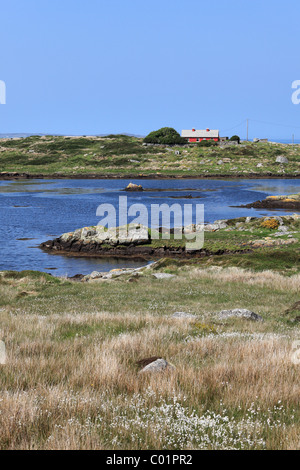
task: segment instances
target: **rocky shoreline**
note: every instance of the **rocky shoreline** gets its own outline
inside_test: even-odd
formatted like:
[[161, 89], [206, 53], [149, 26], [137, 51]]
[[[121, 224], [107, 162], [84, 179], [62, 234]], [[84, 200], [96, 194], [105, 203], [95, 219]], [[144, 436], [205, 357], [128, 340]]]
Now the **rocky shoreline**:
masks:
[[[131, 227], [121, 227], [105, 229], [101, 226], [78, 229], [73, 232], [66, 233], [56, 239], [43, 242], [39, 247], [43, 250], [49, 253], [54, 254], [85, 257], [106, 257], [140, 259], [147, 260], [165, 258], [196, 258], [213, 255], [211, 254], [219, 255], [237, 253], [242, 250], [231, 251], [224, 249], [219, 249], [212, 253], [209, 249], [187, 250], [183, 239], [182, 245], [178, 245], [172, 246], [168, 243], [156, 245], [152, 243], [149, 229], [141, 225]], [[214, 232], [227, 227], [226, 222], [220, 220], [205, 226], [196, 226], [187, 227], [191, 232], [198, 231]], [[122, 228], [128, 230], [126, 237], [122, 235]], [[158, 232], [162, 233], [165, 230], [161, 227]], [[170, 233], [174, 233], [173, 229]]]
[[115, 179], [146, 179], [144, 180], [153, 179], [159, 180], [190, 179], [235, 179], [233, 178], [242, 179], [300, 179], [300, 173], [292, 174], [285, 173], [281, 174], [265, 173], [250, 173], [210, 174], [202, 174], [198, 175], [192, 174], [184, 174], [180, 175], [168, 174], [163, 175], [155, 173], [146, 175], [144, 174], [99, 174], [95, 173], [83, 174], [60, 174], [56, 173], [52, 174], [36, 174], [13, 172], [0, 172], [0, 180], [10, 180], [35, 179]]
[[186, 250], [185, 247], [169, 247], [165, 246], [161, 247], [155, 247], [139, 245], [135, 244], [115, 246], [102, 245], [95, 242], [87, 243], [82, 240], [63, 241], [59, 238], [47, 241], [38, 246], [43, 250], [52, 254], [69, 256], [84, 257], [109, 257], [126, 259], [127, 258], [139, 260], [140, 259], [147, 261], [148, 260], [166, 258], [199, 258], [214, 255], [235, 254], [246, 250], [237, 250], [233, 251], [220, 249], [213, 253], [209, 250], [205, 249], [190, 251]]
[[[229, 220], [218, 220], [211, 224], [201, 225], [192, 225], [185, 227], [184, 234], [180, 233], [179, 241], [175, 235], [175, 229], [171, 229], [171, 233], [166, 237], [160, 236], [167, 229], [161, 228], [153, 233], [149, 228], [139, 224], [107, 229], [101, 226], [84, 227], [64, 234], [57, 238], [42, 243], [39, 247], [48, 253], [68, 256], [87, 257], [107, 257], [142, 260], [152, 260], [164, 258], [179, 258], [190, 259], [201, 258], [214, 255], [230, 255], [251, 252], [257, 248], [283, 246], [298, 242], [294, 235], [299, 232], [299, 225], [300, 215], [295, 214], [283, 216], [247, 217]], [[220, 231], [228, 232], [227, 236], [221, 236], [215, 244], [209, 244], [204, 247], [193, 250], [186, 249], [186, 244], [189, 240], [184, 235], [208, 232], [212, 233]], [[248, 232], [250, 236], [246, 237], [237, 234], [244, 231]], [[265, 237], [264, 230], [270, 230], [270, 236]], [[232, 239], [238, 237], [238, 241], [234, 243]], [[212, 240], [211, 235], [207, 240]], [[251, 235], [256, 231], [256, 235]]]

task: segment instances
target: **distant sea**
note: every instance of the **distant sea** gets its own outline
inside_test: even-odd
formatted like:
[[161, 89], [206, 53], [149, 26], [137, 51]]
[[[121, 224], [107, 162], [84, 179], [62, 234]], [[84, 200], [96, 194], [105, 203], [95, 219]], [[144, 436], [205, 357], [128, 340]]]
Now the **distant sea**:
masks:
[[[290, 139], [269, 139], [270, 142], [276, 142], [286, 144], [292, 144], [292, 140]], [[299, 139], [295, 139], [294, 142], [294, 144], [300, 144], [300, 140]]]

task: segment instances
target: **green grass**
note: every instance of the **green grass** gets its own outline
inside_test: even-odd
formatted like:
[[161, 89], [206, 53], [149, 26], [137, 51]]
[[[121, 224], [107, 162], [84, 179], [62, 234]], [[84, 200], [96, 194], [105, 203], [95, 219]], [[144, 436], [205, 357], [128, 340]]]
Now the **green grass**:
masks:
[[[300, 173], [300, 147], [266, 143], [243, 143], [239, 146], [222, 149], [218, 147], [207, 148], [194, 145], [171, 148], [167, 146], [142, 146], [142, 139], [121, 135], [114, 135], [105, 137], [60, 137], [50, 136], [40, 137], [36, 136], [20, 139], [0, 139], [0, 172], [19, 172], [49, 175], [58, 174], [69, 175], [94, 174], [106, 176], [146, 176], [157, 175], [174, 177], [178, 176], [241, 175], [254, 173], [260, 175], [270, 174], [276, 176], [286, 173], [293, 175]], [[284, 155], [288, 157], [289, 165], [280, 165], [275, 162], [277, 155]], [[257, 163], [263, 163], [263, 168], [257, 168]], [[180, 156], [175, 155], [175, 150], [180, 150]], [[222, 166], [216, 163], [220, 160], [224, 160]]]

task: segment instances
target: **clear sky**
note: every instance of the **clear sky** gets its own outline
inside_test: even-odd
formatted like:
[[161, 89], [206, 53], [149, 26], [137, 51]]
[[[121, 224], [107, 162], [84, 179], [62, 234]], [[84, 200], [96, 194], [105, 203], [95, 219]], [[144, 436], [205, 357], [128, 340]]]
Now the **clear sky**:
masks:
[[246, 137], [246, 124], [235, 127], [247, 118], [251, 119], [249, 137], [290, 138], [293, 132], [300, 139], [300, 106], [291, 104], [292, 82], [300, 78], [300, 53], [299, 0], [25, 0], [0, 0], [1, 12], [0, 41], [0, 80], [5, 81], [7, 89], [6, 105], [0, 105], [0, 133], [26, 132], [30, 133], [99, 134], [123, 132], [144, 135], [152, 130], [165, 126], [175, 127], [179, 131], [184, 128], [219, 128], [222, 135], [238, 134]]

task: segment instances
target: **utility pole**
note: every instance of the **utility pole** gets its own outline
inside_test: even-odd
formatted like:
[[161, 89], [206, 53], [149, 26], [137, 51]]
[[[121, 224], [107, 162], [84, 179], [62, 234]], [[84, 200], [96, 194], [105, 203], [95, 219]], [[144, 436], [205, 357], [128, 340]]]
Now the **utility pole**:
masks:
[[249, 125], [249, 119], [247, 119], [247, 141], [248, 143], [248, 139]]
[[292, 143], [294, 146], [294, 133], [292, 136]]

